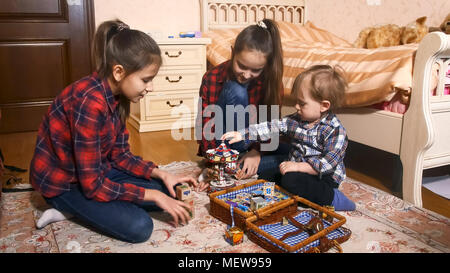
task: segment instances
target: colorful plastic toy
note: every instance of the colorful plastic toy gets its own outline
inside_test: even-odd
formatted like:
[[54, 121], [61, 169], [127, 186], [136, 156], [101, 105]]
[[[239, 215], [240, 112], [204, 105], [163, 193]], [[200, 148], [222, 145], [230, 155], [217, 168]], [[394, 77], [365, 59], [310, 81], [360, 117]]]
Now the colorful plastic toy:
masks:
[[231, 227], [228, 228], [225, 233], [225, 240], [230, 244], [233, 246], [237, 245], [243, 242], [244, 233], [243, 230], [236, 226], [235, 227], [234, 216], [233, 210], [234, 212], [234, 206], [232, 205], [230, 205], [230, 213], [232, 220], [232, 222]]
[[180, 38], [201, 38], [201, 36], [202, 36], [200, 31], [191, 31], [187, 32], [180, 32], [179, 35]]

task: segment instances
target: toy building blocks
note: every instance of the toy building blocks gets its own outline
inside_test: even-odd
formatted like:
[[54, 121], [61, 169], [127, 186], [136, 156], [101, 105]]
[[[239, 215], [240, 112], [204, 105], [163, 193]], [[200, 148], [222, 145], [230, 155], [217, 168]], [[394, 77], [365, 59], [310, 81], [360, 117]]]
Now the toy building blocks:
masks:
[[275, 183], [273, 182], [266, 182], [265, 184], [264, 182], [263, 188], [263, 192], [264, 196], [272, 196], [274, 195], [274, 191]]
[[249, 201], [251, 196], [249, 195], [251, 194], [247, 193], [243, 192], [244, 193], [239, 193], [236, 195], [236, 199], [243, 201]]
[[181, 184], [181, 185], [176, 186], [176, 195], [177, 199], [182, 201], [193, 198], [192, 197], [192, 191], [189, 185], [185, 184]]
[[195, 216], [195, 209], [194, 204], [195, 206], [194, 198], [188, 198], [190, 199], [186, 199], [182, 201], [187, 204], [192, 208], [189, 210], [188, 210], [190, 218], [191, 219], [193, 219]]
[[267, 205], [266, 200], [261, 197], [252, 197], [250, 201], [250, 206], [252, 210], [257, 210]]

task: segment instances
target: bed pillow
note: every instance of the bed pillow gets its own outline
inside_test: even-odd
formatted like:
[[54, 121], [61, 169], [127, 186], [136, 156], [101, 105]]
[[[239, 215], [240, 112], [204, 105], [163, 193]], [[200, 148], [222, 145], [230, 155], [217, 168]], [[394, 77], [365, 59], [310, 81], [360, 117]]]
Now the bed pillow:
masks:
[[308, 21], [304, 26], [296, 24], [285, 22], [277, 22], [279, 27], [282, 42], [287, 41], [295, 40], [307, 44], [312, 44], [319, 43], [334, 46], [348, 47], [352, 47], [352, 44], [345, 40], [341, 38], [326, 30], [316, 27], [312, 22]]
[[[309, 21], [304, 25], [300, 25], [286, 22], [276, 21], [279, 27], [281, 39], [283, 44], [290, 41], [295, 41], [298, 43], [310, 45], [320, 44], [324, 44], [332, 46], [353, 47], [350, 43], [343, 39], [325, 30], [319, 28]], [[236, 37], [244, 28], [231, 28], [229, 29], [217, 29], [206, 32], [202, 35], [205, 37], [211, 38], [212, 42], [207, 48], [207, 57], [209, 62], [214, 66], [215, 66], [231, 58], [231, 47], [234, 43]]]

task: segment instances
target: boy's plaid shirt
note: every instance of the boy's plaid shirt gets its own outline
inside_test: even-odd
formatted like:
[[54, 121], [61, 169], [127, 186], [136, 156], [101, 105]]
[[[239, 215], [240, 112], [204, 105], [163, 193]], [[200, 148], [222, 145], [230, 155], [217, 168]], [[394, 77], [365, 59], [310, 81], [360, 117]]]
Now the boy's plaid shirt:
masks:
[[281, 119], [252, 125], [247, 129], [240, 132], [246, 141], [253, 140], [264, 141], [270, 139], [275, 134], [281, 133], [289, 137], [293, 146], [289, 154], [289, 160], [297, 162], [307, 162], [318, 172], [320, 177], [327, 174], [331, 174], [336, 183], [342, 182], [346, 176], [344, 161], [345, 152], [348, 144], [348, 140], [345, 129], [339, 120], [334, 114], [330, 113], [325, 116], [315, 125], [311, 128], [307, 128], [308, 123], [300, 120], [299, 114], [295, 113]]
[[99, 79], [96, 72], [68, 86], [59, 94], [51, 105], [40, 126], [34, 155], [30, 168], [30, 181], [35, 189], [47, 198], [55, 197], [70, 190], [70, 184], [80, 183], [86, 198], [104, 202], [115, 200], [122, 200], [135, 202], [143, 200], [145, 189], [128, 183], [120, 184], [105, 177], [109, 170], [113, 167], [131, 174], [148, 179], [156, 165], [130, 153], [128, 140], [129, 135], [125, 125], [121, 122], [118, 112], [118, 102], [114, 97], [107, 81]]

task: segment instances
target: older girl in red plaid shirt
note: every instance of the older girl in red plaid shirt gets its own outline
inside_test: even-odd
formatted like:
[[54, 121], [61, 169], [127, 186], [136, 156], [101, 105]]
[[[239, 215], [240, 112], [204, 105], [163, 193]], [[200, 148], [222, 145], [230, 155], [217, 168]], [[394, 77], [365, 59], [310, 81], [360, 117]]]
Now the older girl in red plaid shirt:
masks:
[[154, 40], [143, 32], [131, 29], [120, 20], [103, 22], [97, 29], [94, 44], [94, 57], [96, 64], [96, 72], [68, 86], [56, 98], [50, 107], [39, 129], [35, 152], [30, 169], [30, 180], [34, 188], [43, 195], [46, 200], [53, 208], [46, 211], [36, 225], [41, 228], [51, 222], [63, 219], [68, 215], [72, 215], [103, 232], [118, 239], [134, 243], [146, 241], [153, 231], [153, 223], [147, 211], [154, 209], [162, 209], [172, 215], [175, 227], [180, 222], [186, 223], [189, 218], [188, 210], [192, 209], [185, 203], [175, 199], [174, 185], [183, 182], [187, 182], [197, 186], [195, 178], [176, 176], [162, 171], [153, 163], [131, 154], [128, 142], [129, 135], [125, 123], [130, 111], [130, 102], [137, 102], [148, 92], [152, 91], [153, 86], [152, 81], [161, 66], [161, 52]]
[[[202, 84], [199, 91], [203, 109], [199, 113], [199, 119], [202, 133], [199, 148], [198, 155], [204, 156], [207, 150], [217, 147], [221, 142], [220, 138], [224, 132], [241, 129], [256, 121], [258, 114], [254, 113], [245, 114], [245, 118], [240, 118], [237, 113], [232, 113], [233, 109], [244, 108], [250, 105], [256, 106], [265, 105], [279, 105], [282, 99], [283, 89], [282, 78], [283, 72], [282, 46], [278, 28], [275, 22], [269, 19], [265, 19], [254, 25], [250, 25], [240, 32], [232, 49], [231, 60], [225, 62], [208, 71], [203, 77]], [[281, 161], [278, 155], [267, 156], [261, 157], [259, 145], [247, 147], [242, 143], [231, 144], [231, 148], [235, 149], [245, 155], [240, 159], [241, 167], [236, 176], [240, 178], [248, 178], [271, 166], [276, 169]], [[223, 113], [223, 122], [212, 113], [214, 109]], [[286, 157], [290, 147], [281, 152], [281, 156]]]

